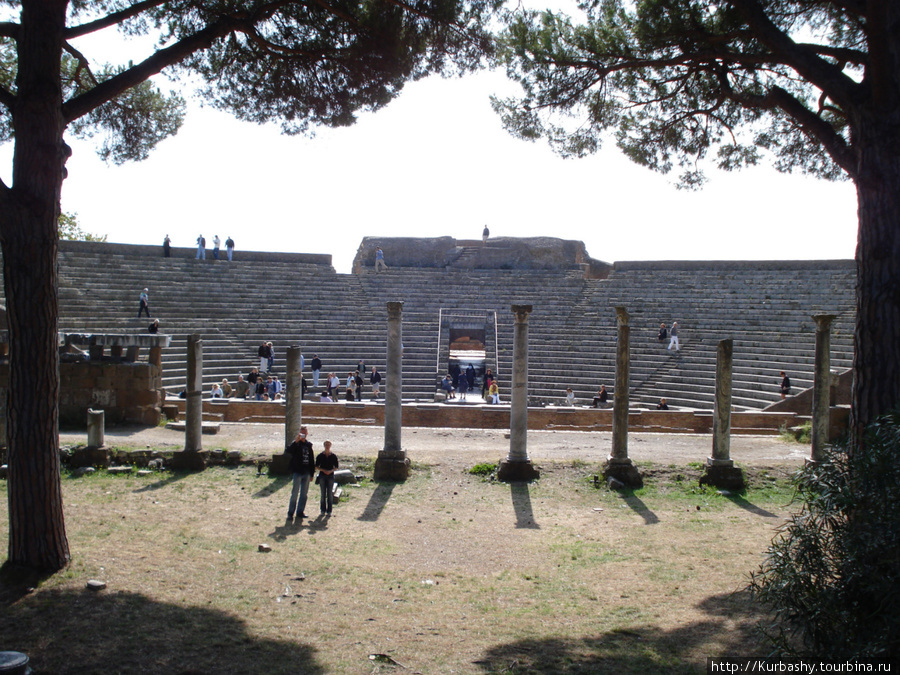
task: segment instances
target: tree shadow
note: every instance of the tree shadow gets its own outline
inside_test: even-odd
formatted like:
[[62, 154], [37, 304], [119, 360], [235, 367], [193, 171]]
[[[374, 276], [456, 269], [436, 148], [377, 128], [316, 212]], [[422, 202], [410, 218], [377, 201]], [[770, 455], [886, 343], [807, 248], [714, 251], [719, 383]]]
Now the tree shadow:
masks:
[[627, 489], [616, 493], [632, 510], [643, 518], [646, 525], [652, 525], [660, 522], [658, 516], [638, 497], [634, 494], [633, 490]]
[[393, 491], [399, 483], [392, 481], [379, 481], [376, 488], [370, 496], [369, 500], [361, 515], [356, 520], [372, 522], [377, 521], [390, 498]]
[[536, 523], [530, 498], [529, 485], [525, 482], [512, 482], [510, 485], [512, 502], [516, 518], [516, 527], [528, 529], [540, 529], [540, 526]]
[[755, 505], [747, 500], [742, 495], [732, 494], [723, 495], [729, 500], [736, 505], [756, 515], [768, 518], [777, 518], [778, 515]]
[[567, 638], [528, 639], [496, 645], [474, 663], [487, 673], [506, 673], [516, 675], [594, 675], [598, 673], [634, 674], [655, 673], [703, 673], [706, 658], [734, 654], [747, 654], [760, 651], [757, 625], [763, 617], [753, 606], [747, 590], [709, 597], [697, 605], [707, 616], [700, 620], [668, 630], [650, 625], [624, 629], [616, 629], [594, 636]]
[[0, 632], [4, 641], [3, 647], [27, 654], [36, 673], [90, 673], [113, 672], [125, 674], [160, 673], [186, 674], [201, 673], [299, 673], [305, 675], [322, 675], [326, 669], [317, 659], [317, 649], [301, 642], [278, 641], [258, 637], [248, 631], [245, 623], [233, 615], [216, 610], [157, 602], [137, 593], [100, 591], [47, 590], [5, 606], [0, 621]]

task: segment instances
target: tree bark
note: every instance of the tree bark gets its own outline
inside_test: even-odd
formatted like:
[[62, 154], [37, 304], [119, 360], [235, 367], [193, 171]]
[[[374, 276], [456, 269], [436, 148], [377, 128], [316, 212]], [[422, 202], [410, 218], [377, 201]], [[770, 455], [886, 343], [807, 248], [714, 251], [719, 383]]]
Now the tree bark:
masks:
[[878, 106], [855, 126], [860, 170], [857, 182], [859, 229], [856, 255], [857, 269], [857, 320], [855, 332], [854, 377], [851, 427], [856, 443], [861, 442], [863, 429], [877, 417], [896, 409], [900, 403], [900, 114], [895, 109], [885, 114]]
[[62, 91], [60, 65], [67, 2], [63, 0], [30, 0], [22, 3], [15, 104], [13, 110], [16, 133], [12, 188], [4, 196], [4, 208], [0, 218], [0, 233], [10, 341], [10, 368], [7, 413], [9, 468], [9, 562], [45, 572], [57, 571], [66, 565], [70, 557], [63, 516], [58, 437], [58, 409], [59, 379], [57, 274], [58, 228], [61, 189], [69, 150], [63, 141]]

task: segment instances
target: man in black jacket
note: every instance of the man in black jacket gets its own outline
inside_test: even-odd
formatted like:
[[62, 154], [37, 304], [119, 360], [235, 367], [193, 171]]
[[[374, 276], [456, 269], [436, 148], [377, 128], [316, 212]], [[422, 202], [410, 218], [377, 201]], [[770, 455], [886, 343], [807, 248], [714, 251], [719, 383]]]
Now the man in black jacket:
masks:
[[306, 426], [301, 426], [299, 433], [293, 442], [286, 448], [285, 452], [291, 455], [289, 467], [293, 477], [293, 481], [287, 517], [288, 521], [292, 521], [296, 512], [298, 520], [308, 517], [304, 512], [307, 501], [310, 480], [315, 472], [315, 458], [312, 444], [307, 440], [308, 430]]
[[322, 367], [322, 363], [317, 354], [315, 354], [311, 362], [311, 369], [313, 377], [313, 388], [317, 389], [319, 385], [319, 375]]

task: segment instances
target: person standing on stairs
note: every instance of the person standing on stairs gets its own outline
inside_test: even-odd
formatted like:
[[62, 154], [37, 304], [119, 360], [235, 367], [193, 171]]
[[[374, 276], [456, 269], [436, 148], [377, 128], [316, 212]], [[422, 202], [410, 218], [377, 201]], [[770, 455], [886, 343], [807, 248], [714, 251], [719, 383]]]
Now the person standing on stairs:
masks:
[[316, 389], [319, 387], [319, 380], [320, 372], [322, 367], [322, 363], [317, 354], [315, 354], [311, 362], [311, 367], [313, 379], [313, 388]]
[[378, 272], [383, 269], [383, 271], [387, 269], [384, 258], [384, 254], [383, 250], [379, 247], [377, 247], [375, 253], [375, 271]]
[[205, 245], [206, 247], [206, 241], [204, 235], [200, 234], [197, 239], [197, 243], [198, 247], [197, 250], [196, 259], [201, 259], [205, 260], [206, 256]]
[[482, 233], [482, 241], [485, 242], [487, 241], [490, 235], [489, 227], [486, 224], [485, 226]]
[[141, 318], [143, 312], [147, 312], [146, 313], [147, 318], [150, 318], [149, 303], [149, 298], [148, 289], [144, 288], [140, 295], [139, 306], [138, 318]]
[[166, 234], [163, 244], [163, 254], [165, 258], [171, 257], [171, 240], [168, 234]]
[[269, 365], [268, 367], [269, 360], [268, 358], [269, 352], [268, 343], [263, 341], [258, 349], [259, 365], [259, 373], [268, 372]]
[[235, 244], [234, 240], [229, 236], [226, 240], [225, 245], [226, 243], [226, 248], [227, 258], [230, 263], [233, 259], [233, 255]]
[[785, 399], [790, 394], [791, 390], [791, 382], [789, 378], [784, 371], [779, 372], [782, 378], [780, 386], [781, 399]]
[[671, 329], [669, 333], [670, 337], [670, 342], [666, 350], [671, 350], [674, 345], [676, 351], [680, 351], [680, 348], [678, 334], [678, 322], [673, 322]]

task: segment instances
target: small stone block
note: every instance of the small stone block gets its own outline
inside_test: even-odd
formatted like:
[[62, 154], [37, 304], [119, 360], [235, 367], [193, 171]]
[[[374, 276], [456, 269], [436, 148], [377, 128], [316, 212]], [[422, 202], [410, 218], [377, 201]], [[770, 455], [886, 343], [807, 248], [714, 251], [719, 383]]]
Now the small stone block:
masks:
[[133, 471], [133, 467], [129, 466], [118, 466], [114, 467], [109, 467], [107, 471], [112, 474], [128, 474]]
[[107, 585], [106, 582], [99, 580], [89, 580], [86, 585], [87, 589], [93, 591], [98, 591], [106, 589]]

